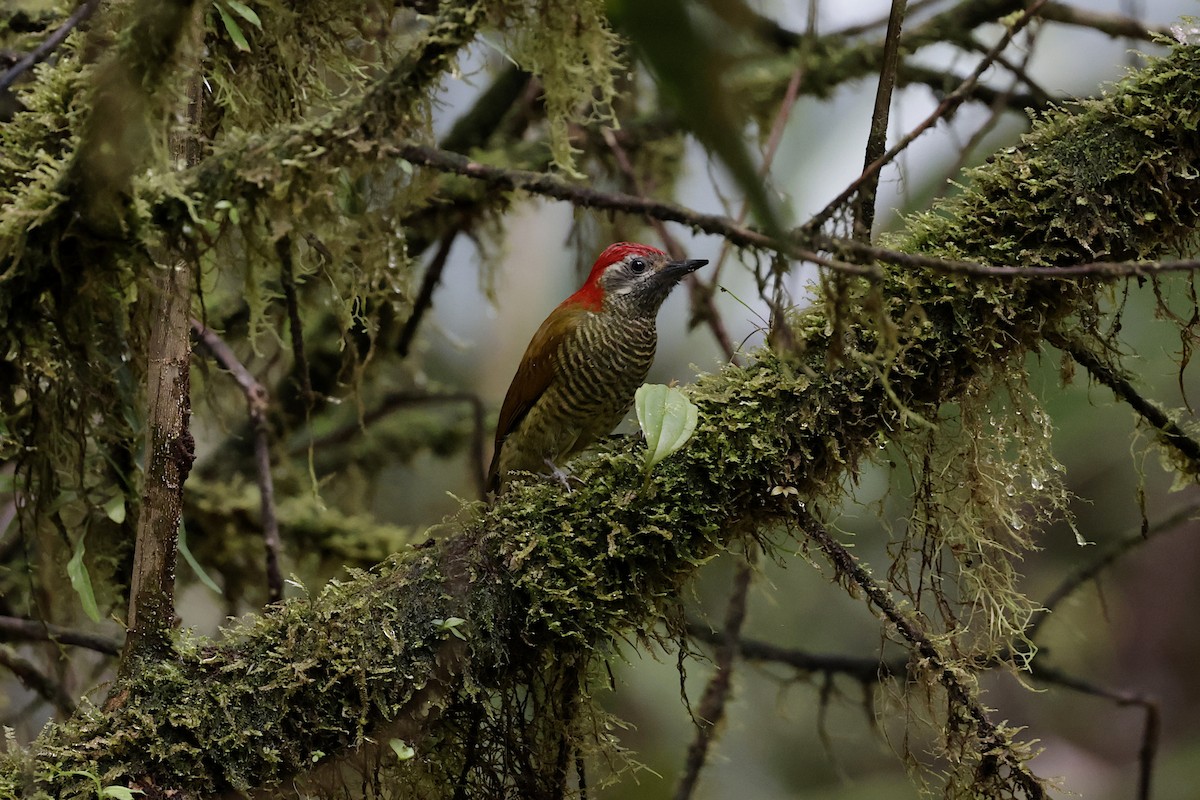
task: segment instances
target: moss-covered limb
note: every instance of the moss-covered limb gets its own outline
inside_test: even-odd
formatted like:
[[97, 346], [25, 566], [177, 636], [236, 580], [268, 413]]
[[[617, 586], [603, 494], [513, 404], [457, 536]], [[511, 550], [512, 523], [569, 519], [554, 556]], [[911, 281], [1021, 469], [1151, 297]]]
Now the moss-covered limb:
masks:
[[[583, 465], [588, 487], [569, 496], [544, 481], [509, 494], [499, 506], [462, 526], [463, 531], [440, 546], [416, 551], [403, 561], [328, 590], [317, 601], [295, 601], [236, 632], [218, 647], [184, 647], [177, 660], [148, 665], [126, 684], [115, 707], [80, 720], [39, 744], [41, 763], [78, 766], [113, 782], [131, 781], [196, 791], [271, 784], [311, 764], [314, 753], [335, 754], [385, 723], [405, 722], [418, 751], [439, 736], [438, 721], [412, 711], [418, 699], [426, 712], [472, 702], [470, 692], [500, 685], [546, 653], [587, 653], [621, 631], [650, 632], [681, 583], [723, 544], [723, 522], [766, 512], [772, 506], [764, 476], [784, 476], [802, 462], [827, 474], [844, 462], [830, 455], [817, 426], [792, 431], [785, 421], [800, 410], [808, 380], [789, 378], [781, 361], [711, 379], [698, 393], [707, 413], [702, 432], [652, 496], [642, 495], [640, 470], [632, 454], [612, 454]], [[470, 654], [447, 656], [442, 645], [454, 637], [433, 621], [463, 617]], [[883, 405], [867, 371], [851, 380], [870, 396], [860, 409], [874, 419]], [[752, 446], [757, 421], [771, 414], [776, 435]], [[98, 761], [76, 743], [105, 741]], [[48, 792], [71, 797], [68, 781], [45, 783]], [[826, 407], [818, 415], [830, 422], [840, 415]], [[793, 435], [804, 441], [805, 452], [794, 452]]]
[[[458, 757], [466, 740], [450, 727], [453, 712], [491, 709], [489, 691], [515, 692], [546, 653], [577, 657], [603, 648], [615, 636], [652, 633], [680, 586], [737, 531], [791, 516], [788, 494], [797, 490], [814, 506], [840, 499], [844, 481], [887, 440], [911, 441], [917, 436], [906, 425], [990, 397], [994, 386], [1018, 378], [1025, 354], [1040, 344], [1045, 326], [1073, 313], [1086, 321], [1098, 313], [1089, 288], [931, 278], [926, 272], [897, 270], [861, 296], [868, 317], [849, 321], [845, 360], [830, 364], [829, 319], [819, 310], [796, 320], [794, 352], [761, 355], [754, 365], [703, 378], [692, 392], [703, 417], [691, 444], [658, 466], [645, 490], [635, 442], [575, 464], [584, 484], [568, 495], [552, 482], [537, 481], [507, 493], [495, 507], [466, 522], [446, 525], [446, 543], [414, 552], [399, 562], [331, 589], [313, 602], [293, 601], [209, 648], [181, 647], [178, 660], [147, 667], [109, 713], [93, 712], [39, 741], [25, 773], [9, 762], [0, 774], [0, 787], [16, 791], [30, 773], [46, 792], [70, 797], [73, 784], [51, 770], [76, 767], [117, 780], [193, 789], [271, 784], [399, 719], [419, 752]], [[1197, 217], [1188, 164], [1196, 161], [1194, 54], [1182, 48], [1074, 115], [1058, 114], [1044, 121], [1027, 141], [976, 172], [961, 196], [942, 205], [939, 216], [916, 219], [904, 246], [922, 252], [1006, 263], [1060, 264], [1094, 253], [1153, 255], [1192, 232]], [[1001, 524], [979, 527], [971, 546], [1008, 553], [1026, 542]], [[967, 489], [988, 488], [988, 509], [1015, 514], [1019, 503], [976, 474]], [[1006, 452], [973, 427], [961, 435], [1002, 461]], [[894, 324], [890, 339], [876, 331], [885, 311]], [[957, 657], [971, 647], [943, 630]], [[466, 651], [453, 644], [453, 629], [468, 636]], [[499, 738], [476, 743], [479, 748], [504, 748]], [[419, 715], [413, 704], [446, 712]], [[952, 424], [943, 416], [943, 436], [952, 436]], [[451, 615], [467, 622], [449, 627]]]
[[60, 191], [72, 200], [72, 211], [82, 228], [102, 238], [124, 238], [132, 221], [127, 218], [132, 192], [131, 182], [136, 172], [144, 166], [146, 157], [164, 147], [158, 123], [166, 107], [163, 89], [174, 72], [177, 52], [192, 22], [194, 0], [145, 1], [135, 4], [130, 21], [119, 34], [116, 52], [97, 72], [95, 91], [80, 142]]
[[[1200, 186], [1190, 169], [1200, 151], [1200, 105], [1200, 50], [1190, 46], [1180, 46], [1117, 83], [1103, 98], [1081, 102], [1077, 110], [1049, 113], [1019, 145], [998, 153], [989, 164], [967, 173], [969, 180], [962, 194], [940, 203], [934, 211], [911, 220], [904, 238], [906, 250], [986, 263], [1052, 267], [1104, 259], [1131, 260], [1169, 253], [1194, 237], [1200, 205]], [[1046, 291], [1064, 291], [1055, 285]]]
[[[903, 412], [887, 398], [890, 392], [910, 408], [927, 415], [990, 365], [983, 363], [954, 364], [962, 343], [991, 329], [995, 320], [973, 314], [958, 328], [911, 349], [886, 388], [875, 369], [861, 365], [825, 372], [825, 323], [814, 315], [796, 333], [811, 349], [798, 361], [763, 354], [757, 364], [703, 379], [693, 393], [703, 418], [691, 445], [659, 466], [647, 492], [634, 446], [577, 464], [584, 486], [566, 495], [556, 483], [541, 480], [509, 492], [489, 511], [456, 527], [461, 531], [438, 548], [419, 550], [379, 573], [333, 587], [314, 602], [295, 601], [238, 631], [217, 647], [185, 648], [177, 661], [153, 665], [131, 679], [117, 708], [81, 719], [39, 744], [39, 761], [85, 769], [109, 780], [195, 790], [271, 784], [310, 764], [315, 753], [336, 753], [383, 724], [404, 721], [418, 751], [447, 733], [437, 716], [417, 716], [411, 706], [418, 701], [429, 710], [487, 704], [487, 688], [503, 687], [546, 654], [587, 654], [619, 635], [651, 635], [683, 583], [739, 529], [789, 513], [772, 488], [796, 486], [814, 502], [841, 495], [840, 478], [876, 450], [876, 437], [901, 428]], [[446, 657], [441, 644], [451, 635], [434, 622], [461, 616], [471, 651]], [[69, 798], [70, 787], [60, 780], [44, 786]], [[98, 762], [83, 742], [104, 742]], [[504, 747], [501, 739], [478, 747]]]
[[18, 176], [22, 202], [9, 205], [1, 219], [4, 237], [0, 248], [0, 275], [4, 276], [5, 290], [0, 293], [0, 311], [12, 324], [38, 320], [41, 294], [48, 289], [67, 297], [79, 291], [80, 273], [87, 267], [113, 269], [119, 250], [110, 245], [125, 240], [137, 222], [131, 217], [132, 177], [164, 143], [157, 125], [171, 94], [164, 88], [174, 71], [176, 56], [190, 25], [193, 3], [187, 0], [158, 3], [148, 0], [132, 5], [128, 21], [119, 32], [113, 52], [89, 76], [88, 106], [80, 125], [78, 145], [68, 162], [57, 166], [61, 172], [32, 160], [27, 173]]

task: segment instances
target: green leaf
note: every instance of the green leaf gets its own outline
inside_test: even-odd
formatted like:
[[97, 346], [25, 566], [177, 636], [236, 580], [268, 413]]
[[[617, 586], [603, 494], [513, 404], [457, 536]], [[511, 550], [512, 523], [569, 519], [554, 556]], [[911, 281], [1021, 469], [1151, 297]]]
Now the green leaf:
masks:
[[194, 572], [201, 583], [218, 595], [223, 595], [222, 590], [218, 585], [207, 573], [193, 556], [187, 546], [185, 529], [181, 518], [177, 542], [177, 550]]
[[95, 599], [93, 588], [87, 568], [83, 561], [85, 553], [84, 537], [80, 536], [76, 544], [74, 553], [67, 565], [67, 571], [72, 587], [79, 596], [86, 614], [93, 622], [99, 622], [101, 619]]
[[443, 632], [448, 632], [461, 640], [466, 641], [466, 636], [457, 628], [466, 623], [465, 619], [453, 616], [446, 619], [437, 618], [431, 621], [435, 628]]
[[635, 394], [636, 413], [647, 443], [644, 470], [648, 473], [658, 463], [684, 446], [694, 433], [698, 420], [698, 409], [680, 389], [658, 384], [647, 384], [640, 387]]
[[262, 24], [260, 18], [254, 10], [238, 0], [224, 0], [224, 4], [232, 11], [246, 21], [250, 23], [260, 30], [262, 29]]
[[415, 757], [415, 749], [400, 739], [394, 738], [388, 742], [400, 761], [405, 761]]
[[124, 495], [116, 495], [103, 505], [103, 509], [107, 517], [113, 522], [119, 525], [125, 521], [126, 517], [126, 507]]
[[235, 46], [240, 50], [245, 52], [249, 52], [251, 48], [243, 32], [235, 19], [231, 16], [222, 3], [218, 2], [215, 5], [219, 15]]
[[145, 794], [141, 789], [132, 789], [122, 786], [108, 786], [101, 789], [100, 796], [103, 798], [111, 797], [117, 800], [133, 800], [133, 794]]

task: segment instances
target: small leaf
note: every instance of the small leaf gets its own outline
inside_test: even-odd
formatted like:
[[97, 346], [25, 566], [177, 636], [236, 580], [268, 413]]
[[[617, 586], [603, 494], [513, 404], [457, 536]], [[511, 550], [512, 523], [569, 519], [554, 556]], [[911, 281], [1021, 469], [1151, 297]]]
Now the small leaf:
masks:
[[466, 636], [457, 628], [466, 623], [465, 619], [453, 616], [446, 619], [437, 618], [431, 621], [434, 627], [441, 631], [450, 633], [461, 640], [466, 641]]
[[638, 420], [646, 439], [647, 446], [644, 468], [647, 473], [658, 463], [684, 446], [691, 438], [698, 422], [698, 408], [678, 389], [659, 384], [641, 386], [635, 395], [635, 403]]
[[400, 761], [404, 761], [412, 759], [415, 755], [415, 749], [403, 741], [397, 738], [393, 738], [388, 742]]
[[231, 16], [222, 3], [218, 2], [215, 6], [221, 19], [233, 42], [237, 49], [245, 52], [249, 52], [251, 48], [244, 34], [235, 19]]
[[222, 590], [201, 566], [190, 551], [187, 545], [185, 529], [181, 518], [177, 543], [177, 550], [194, 572], [201, 583], [218, 595], [223, 595]]
[[224, 4], [232, 11], [246, 21], [250, 23], [260, 30], [262, 29], [262, 25], [261, 20], [255, 11], [243, 3], [238, 0], [224, 0]]
[[72, 587], [79, 596], [86, 614], [93, 622], [100, 622], [101, 618], [96, 603], [93, 589], [88, 571], [83, 561], [85, 550], [84, 539], [82, 535], [77, 542], [74, 553], [67, 565], [67, 571]]
[[101, 798], [111, 797], [120, 800], [133, 800], [133, 794], [145, 794], [141, 789], [132, 789], [122, 786], [109, 786], [103, 788], [100, 793]]
[[122, 495], [116, 495], [107, 502], [103, 507], [106, 516], [113, 522], [119, 525], [125, 521], [126, 517], [126, 512], [125, 497]]

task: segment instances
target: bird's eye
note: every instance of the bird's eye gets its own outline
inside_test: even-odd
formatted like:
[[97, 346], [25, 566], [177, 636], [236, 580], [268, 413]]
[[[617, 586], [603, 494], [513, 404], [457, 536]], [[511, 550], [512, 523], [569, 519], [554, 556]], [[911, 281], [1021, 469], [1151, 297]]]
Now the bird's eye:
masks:
[[643, 258], [634, 258], [627, 263], [631, 271], [635, 274], [640, 274], [646, 271], [648, 264]]

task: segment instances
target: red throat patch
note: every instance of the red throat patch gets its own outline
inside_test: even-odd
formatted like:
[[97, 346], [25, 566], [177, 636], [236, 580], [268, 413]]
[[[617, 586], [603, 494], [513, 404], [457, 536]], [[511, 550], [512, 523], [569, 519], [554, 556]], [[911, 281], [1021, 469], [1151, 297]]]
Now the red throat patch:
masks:
[[605, 270], [614, 263], [621, 261], [631, 255], [660, 256], [667, 255], [656, 248], [637, 243], [619, 242], [608, 246], [599, 256], [593, 265], [587, 279], [582, 287], [563, 302], [559, 307], [576, 306], [592, 311], [599, 311], [603, 305], [604, 290], [599, 281]]

